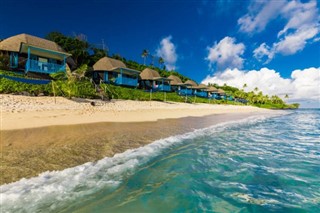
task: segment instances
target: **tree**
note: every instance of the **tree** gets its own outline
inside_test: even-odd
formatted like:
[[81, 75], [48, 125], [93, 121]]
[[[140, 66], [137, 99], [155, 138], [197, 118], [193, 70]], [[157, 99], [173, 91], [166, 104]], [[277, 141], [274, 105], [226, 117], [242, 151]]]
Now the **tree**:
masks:
[[113, 53], [112, 58], [122, 61], [124, 61], [124, 58], [118, 53], [115, 54], [114, 55]]
[[247, 84], [245, 83], [244, 82], [243, 89], [247, 88]]
[[158, 60], [159, 66], [160, 67], [162, 67], [160, 66], [164, 64], [164, 59], [161, 57], [160, 56]]
[[85, 36], [83, 34], [75, 35], [75, 37], [72, 37], [66, 36], [59, 32], [50, 32], [46, 37], [46, 39], [50, 40], [55, 42], [60, 46], [67, 52], [71, 53], [73, 58], [75, 62], [78, 67], [82, 65], [83, 64], [88, 64], [90, 60], [89, 55], [90, 57], [89, 51], [90, 46], [88, 42], [84, 40]]
[[144, 49], [141, 55], [142, 58], [143, 56], [144, 60], [144, 65], [146, 65], [146, 59], [149, 55], [149, 51], [146, 49]]
[[100, 59], [106, 56], [107, 56], [107, 52], [104, 50], [99, 48], [93, 47], [90, 48], [92, 49], [93, 53], [90, 57], [90, 61], [89, 65], [92, 66]]
[[0, 69], [8, 70], [9, 68], [10, 62], [10, 58], [8, 54], [6, 53], [4, 53], [0, 52]]
[[288, 99], [289, 97], [289, 95], [287, 93], [284, 98]]
[[150, 56], [152, 60], [150, 65], [153, 66], [154, 66], [154, 62], [155, 56], [150, 54]]
[[[72, 74], [77, 77], [77, 79], [81, 80], [81, 79], [85, 78], [85, 76], [88, 70], [88, 65], [85, 64], [81, 66], [75, 70]], [[70, 77], [69, 78], [70, 80]]]

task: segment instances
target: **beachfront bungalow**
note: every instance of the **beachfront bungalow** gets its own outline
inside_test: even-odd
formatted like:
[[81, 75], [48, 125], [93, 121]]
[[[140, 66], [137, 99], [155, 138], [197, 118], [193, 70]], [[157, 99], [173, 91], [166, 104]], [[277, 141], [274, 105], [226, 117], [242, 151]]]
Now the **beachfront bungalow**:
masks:
[[8, 55], [9, 59], [9, 69], [12, 71], [22, 71], [26, 73], [46, 75], [60, 71], [66, 71], [67, 64], [66, 62], [67, 58], [72, 55], [63, 50], [59, 45], [52, 41], [26, 34], [20, 34], [7, 38], [0, 42], [0, 52], [4, 55]]
[[145, 68], [140, 74], [140, 87], [146, 90], [159, 91], [169, 92], [171, 91], [171, 87], [170, 82], [172, 80], [164, 77], [161, 77], [158, 72], [154, 70], [149, 68]]
[[207, 90], [208, 94], [208, 97], [212, 99], [218, 99], [219, 95], [219, 93], [218, 89], [212, 86], [210, 86], [210, 88], [209, 86]]
[[197, 82], [196, 84], [195, 82], [191, 80], [188, 80], [184, 82], [184, 85], [188, 86], [184, 89], [182, 89], [179, 91], [179, 95], [183, 95], [188, 96], [194, 95], [194, 87], [197, 86]]
[[99, 60], [93, 65], [93, 81], [98, 84], [101, 82], [105, 83], [118, 85], [120, 86], [137, 87], [138, 85], [139, 71], [127, 68], [125, 64], [122, 61], [114, 59], [108, 57], [104, 57]]
[[194, 87], [194, 95], [199, 96], [197, 97], [208, 98], [208, 94], [207, 90], [208, 88], [207, 86], [203, 84], [199, 84], [198, 86]]
[[207, 90], [209, 97], [209, 98], [219, 100], [225, 100], [234, 101], [234, 98], [232, 96], [228, 96], [225, 92], [225, 91], [221, 89], [217, 89], [214, 87], [210, 86]]
[[[181, 79], [177, 76], [173, 75], [171, 75], [167, 78], [171, 80], [170, 85], [171, 83], [171, 89], [173, 92], [177, 92], [180, 95], [185, 95], [185, 93], [188, 89], [188, 86], [192, 86], [191, 85], [183, 83]], [[193, 92], [191, 91], [193, 90], [189, 89], [190, 92], [189, 93]], [[181, 94], [182, 93], [184, 94]]]
[[181, 86], [185, 86], [184, 85], [179, 77], [174, 75], [171, 75], [167, 78], [171, 80], [170, 84], [171, 86], [171, 90], [174, 92], [178, 92], [180, 90]]
[[219, 99], [217, 100], [221, 99], [226, 100], [227, 97], [225, 91], [221, 89], [218, 89], [218, 97], [215, 99]]
[[188, 85], [189, 85], [188, 89], [191, 90], [191, 94], [190, 92], [189, 95], [194, 95], [200, 97], [206, 98], [208, 97], [208, 93], [207, 91], [208, 87], [203, 84], [198, 85], [197, 83], [191, 80], [189, 80], [184, 83]]

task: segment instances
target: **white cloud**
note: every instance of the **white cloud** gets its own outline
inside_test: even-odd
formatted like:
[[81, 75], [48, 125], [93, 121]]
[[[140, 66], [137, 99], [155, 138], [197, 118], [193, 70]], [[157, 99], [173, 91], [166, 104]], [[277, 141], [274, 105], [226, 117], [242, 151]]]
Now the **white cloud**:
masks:
[[278, 37], [279, 36], [285, 33], [290, 29], [299, 29], [302, 27], [312, 25], [312, 26], [316, 24], [319, 19], [318, 14], [316, 1], [311, 1], [307, 3], [303, 3], [296, 1], [290, 1], [282, 8], [281, 13], [284, 18], [288, 20], [288, 21], [284, 28], [278, 33]]
[[273, 54], [274, 54], [270, 49], [266, 43], [262, 43], [260, 46], [253, 51], [254, 55], [254, 57], [260, 61], [264, 60], [266, 58], [268, 64], [269, 60], [273, 58]]
[[278, 42], [273, 44], [272, 52], [276, 53], [280, 53], [283, 55], [291, 55], [303, 49], [307, 43], [307, 41], [313, 38], [318, 34], [319, 30], [317, 27], [312, 27], [304, 29], [304, 28], [299, 29], [294, 33], [288, 35]]
[[167, 69], [170, 70], [175, 70], [176, 66], [176, 64], [175, 66], [178, 57], [176, 51], [176, 46], [171, 42], [172, 36], [168, 36], [168, 37], [163, 38], [160, 43], [160, 45], [157, 49], [156, 51], [156, 55], [159, 57], [161, 57], [164, 59], [164, 63]]
[[285, 24], [282, 30], [278, 32], [277, 40], [272, 45], [268, 46], [267, 44], [263, 43], [253, 51], [255, 57], [259, 60], [266, 57], [267, 59], [267, 63], [273, 59], [276, 54], [291, 55], [303, 50], [306, 45], [315, 41], [317, 36], [320, 32], [320, 28], [319, 24], [320, 16], [318, 12], [317, 3], [315, 0], [305, 3], [298, 1], [273, 0], [257, 3], [254, 1], [249, 8], [248, 14], [245, 15], [238, 20], [238, 23], [242, 32], [252, 34], [263, 31], [268, 23], [277, 18], [285, 19]]
[[302, 70], [294, 70], [291, 74], [291, 78], [287, 79], [282, 77], [279, 73], [274, 70], [271, 70], [267, 68], [263, 68], [259, 70], [244, 71], [236, 69], [228, 69], [223, 72], [214, 74], [213, 76], [208, 76], [201, 82], [205, 84], [212, 83], [216, 83], [220, 85], [227, 84], [238, 88], [242, 88], [244, 84], [248, 84], [247, 85], [246, 91], [252, 91], [256, 87], [265, 94], [272, 95], [277, 95], [282, 98], [284, 98], [285, 94], [289, 94], [289, 102], [301, 102], [304, 107], [312, 105], [320, 107], [320, 68], [309, 68]]
[[207, 48], [209, 52], [207, 58], [205, 59], [209, 61], [209, 66], [211, 69], [213, 65], [216, 65], [216, 70], [223, 70], [226, 68], [242, 68], [244, 59], [241, 57], [243, 54], [245, 50], [245, 45], [242, 43], [235, 44], [236, 41], [235, 38], [228, 37], [224, 37], [219, 43], [215, 42], [215, 44], [211, 47]]
[[279, 10], [283, 7], [286, 2], [285, 0], [272, 0], [270, 1], [253, 1], [249, 8], [249, 13], [238, 19], [238, 23], [240, 26], [240, 31], [247, 33], [255, 33], [263, 31], [268, 23], [279, 15]]

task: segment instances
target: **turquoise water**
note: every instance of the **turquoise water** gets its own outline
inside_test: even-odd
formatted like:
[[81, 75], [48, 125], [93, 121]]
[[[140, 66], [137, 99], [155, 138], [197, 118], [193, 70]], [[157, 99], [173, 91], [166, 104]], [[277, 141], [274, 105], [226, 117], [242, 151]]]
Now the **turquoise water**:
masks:
[[221, 124], [182, 135], [175, 136], [157, 141], [144, 147], [119, 154], [112, 158], [106, 158], [95, 163], [89, 163], [59, 172], [47, 172], [38, 177], [21, 181], [0, 187], [2, 200], [1, 207], [4, 212], [320, 212], [320, 110], [297, 110], [290, 114], [274, 117], [255, 117], [238, 122]]

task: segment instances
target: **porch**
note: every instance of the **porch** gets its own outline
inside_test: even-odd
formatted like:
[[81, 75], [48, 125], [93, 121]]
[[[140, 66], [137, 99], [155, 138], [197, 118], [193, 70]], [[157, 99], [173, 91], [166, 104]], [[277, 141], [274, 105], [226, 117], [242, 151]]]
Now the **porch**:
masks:
[[171, 92], [171, 86], [169, 82], [170, 82], [170, 80], [166, 78], [162, 78], [162, 77], [156, 80], [156, 87], [153, 88], [154, 90], [166, 92]]
[[65, 72], [66, 70], [66, 58], [72, 55], [64, 52], [59, 52], [51, 50], [41, 48], [33, 46], [28, 44], [22, 43], [20, 49], [20, 53], [25, 54], [27, 54], [27, 58], [25, 66], [25, 72], [34, 72], [38, 73], [49, 74], [61, 71]]
[[208, 97], [208, 93], [205, 91], [196, 91], [195, 94], [196, 96], [206, 98]]
[[138, 84], [138, 78], [129, 78], [124, 76], [120, 76], [116, 78], [114, 83], [117, 85], [122, 85], [136, 87]]
[[193, 95], [193, 92], [191, 88], [183, 88], [179, 90], [178, 93], [179, 95], [184, 96], [189, 96]]
[[111, 71], [106, 71], [105, 73], [105, 77], [104, 81], [107, 83], [111, 83], [117, 85], [122, 86], [137, 87], [138, 85], [138, 81], [139, 71], [134, 70], [126, 68], [118, 68]]
[[28, 59], [26, 65], [26, 72], [30, 71], [35, 72], [43, 73], [48, 74], [54, 73], [60, 71], [66, 72], [66, 66], [65, 64], [63, 65], [55, 63], [44, 62], [37, 60], [32, 59]]

